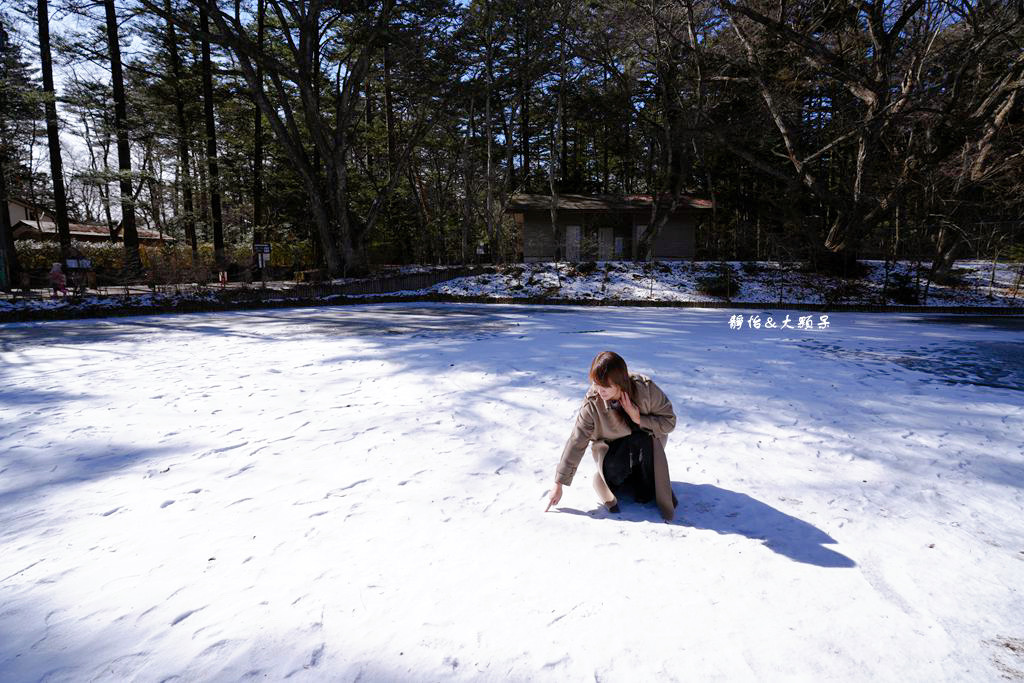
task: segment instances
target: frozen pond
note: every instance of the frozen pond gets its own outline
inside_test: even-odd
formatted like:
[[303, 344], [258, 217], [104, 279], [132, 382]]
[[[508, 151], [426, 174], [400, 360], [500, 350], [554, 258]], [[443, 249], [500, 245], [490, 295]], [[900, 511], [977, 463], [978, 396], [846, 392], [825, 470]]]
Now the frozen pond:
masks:
[[[589, 308], [409, 304], [285, 310], [0, 325], [0, 680], [279, 680], [703, 680], [828, 679], [987, 680], [1024, 675], [1024, 325], [1021, 318], [843, 313], [805, 318], [797, 311]], [[634, 370], [652, 376], [672, 400], [679, 421], [666, 449], [679, 508], [674, 524], [663, 524], [655, 507], [625, 501], [618, 516], [600, 507], [588, 482], [595, 467], [588, 455], [557, 509], [545, 514], [546, 493], [582, 394], [590, 358], [603, 348], [619, 351]]]

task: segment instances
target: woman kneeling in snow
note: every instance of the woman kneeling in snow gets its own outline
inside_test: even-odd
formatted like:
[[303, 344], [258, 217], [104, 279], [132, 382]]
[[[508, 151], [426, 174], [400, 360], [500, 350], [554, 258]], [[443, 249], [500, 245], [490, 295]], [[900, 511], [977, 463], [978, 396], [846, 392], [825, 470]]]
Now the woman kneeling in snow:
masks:
[[652, 380], [642, 375], [630, 375], [624, 360], [615, 352], [605, 351], [596, 356], [590, 368], [589, 377], [592, 383], [578, 412], [574, 429], [565, 447], [558, 467], [548, 509], [562, 498], [562, 485], [570, 485], [589, 441], [598, 467], [593, 483], [600, 499], [613, 512], [619, 512], [617, 495], [628, 490], [641, 504], [655, 499], [661, 515], [667, 522], [673, 519], [677, 500], [672, 490], [665, 451], [666, 435], [674, 429], [676, 420], [670, 401]]

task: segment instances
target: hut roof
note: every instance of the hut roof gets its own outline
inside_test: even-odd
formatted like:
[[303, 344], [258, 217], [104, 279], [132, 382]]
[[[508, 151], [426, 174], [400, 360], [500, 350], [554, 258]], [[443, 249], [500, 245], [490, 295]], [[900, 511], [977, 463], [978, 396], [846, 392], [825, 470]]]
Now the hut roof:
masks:
[[[21, 238], [28, 238], [36, 236], [47, 238], [57, 236], [57, 225], [53, 222], [20, 220], [14, 227], [17, 232], [16, 237]], [[106, 225], [85, 223], [69, 223], [71, 237], [100, 237], [109, 238], [109, 230]], [[141, 228], [136, 230], [140, 239], [152, 240], [175, 241], [170, 236], [162, 235], [156, 231]], [[120, 242], [122, 238], [119, 232], [117, 238]]]
[[[652, 195], [592, 196], [569, 194], [559, 194], [557, 210], [580, 211], [633, 211], [650, 210], [654, 202]], [[540, 194], [517, 194], [512, 196], [506, 206], [505, 211], [511, 213], [530, 211], [546, 211], [550, 209], [551, 196]], [[687, 196], [680, 197], [679, 209], [710, 209], [713, 205], [710, 200]]]

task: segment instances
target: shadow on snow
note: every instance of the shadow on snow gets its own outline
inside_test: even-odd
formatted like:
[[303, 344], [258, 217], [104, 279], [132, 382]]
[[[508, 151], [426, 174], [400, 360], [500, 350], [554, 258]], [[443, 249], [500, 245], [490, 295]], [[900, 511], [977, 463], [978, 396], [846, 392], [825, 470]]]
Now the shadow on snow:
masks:
[[[673, 482], [672, 488], [679, 499], [675, 523], [693, 529], [714, 531], [719, 534], [736, 534], [752, 540], [759, 540], [772, 551], [798, 562], [826, 568], [851, 568], [857, 566], [853, 560], [840, 553], [824, 546], [837, 543], [832, 537], [814, 525], [785, 513], [748, 495], [712, 485]], [[560, 512], [614, 521], [631, 522], [649, 522], [660, 521], [660, 516], [653, 504], [639, 505], [627, 497], [620, 501], [621, 512], [617, 514], [609, 512], [603, 507], [587, 512], [565, 507], [556, 508]]]

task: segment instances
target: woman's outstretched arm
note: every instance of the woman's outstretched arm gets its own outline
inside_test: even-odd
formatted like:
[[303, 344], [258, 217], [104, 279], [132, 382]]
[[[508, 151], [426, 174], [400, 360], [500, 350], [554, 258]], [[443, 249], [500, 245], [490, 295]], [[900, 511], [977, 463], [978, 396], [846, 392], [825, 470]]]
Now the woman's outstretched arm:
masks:
[[571, 484], [593, 432], [593, 419], [588, 405], [584, 403], [577, 415], [573, 430], [565, 446], [559, 463], [556, 469], [555, 481], [549, 501], [548, 508], [558, 503], [562, 495], [562, 486]]

